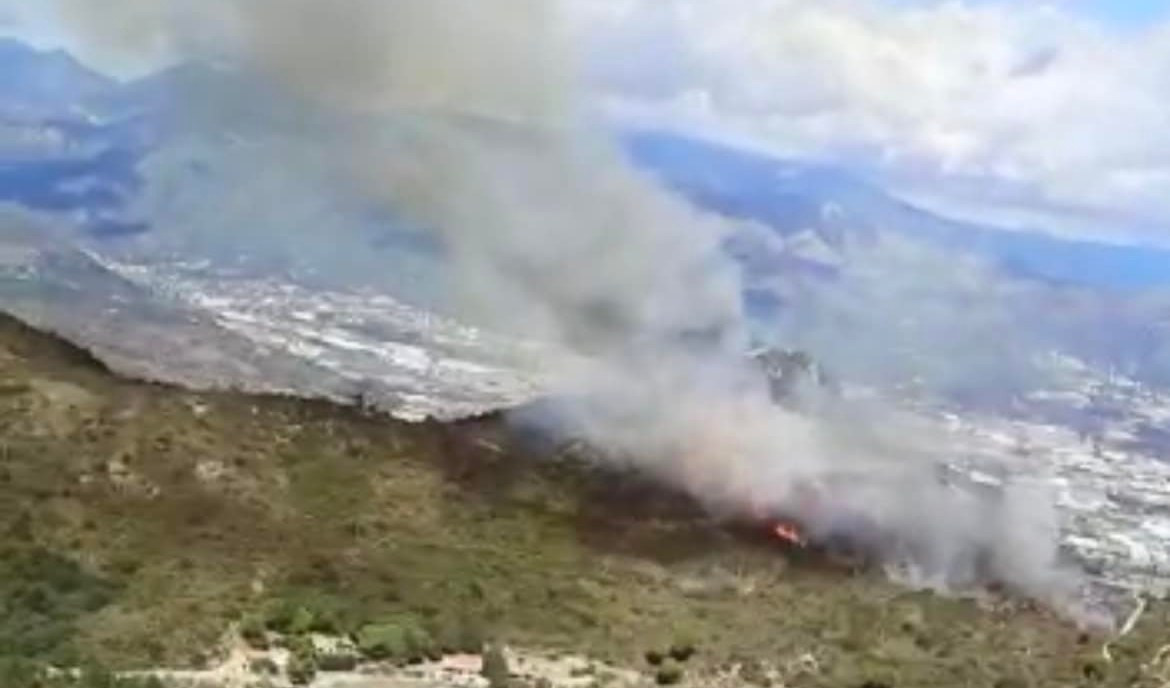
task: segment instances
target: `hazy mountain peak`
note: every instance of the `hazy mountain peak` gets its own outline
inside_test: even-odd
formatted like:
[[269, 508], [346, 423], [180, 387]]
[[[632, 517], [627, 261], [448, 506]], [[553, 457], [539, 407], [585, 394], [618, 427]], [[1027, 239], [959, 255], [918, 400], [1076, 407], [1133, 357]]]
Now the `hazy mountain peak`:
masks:
[[86, 67], [64, 50], [40, 50], [14, 39], [0, 39], [0, 80], [5, 83], [3, 100], [0, 104], [0, 115], [49, 116], [73, 109], [78, 103], [114, 86], [113, 81]]

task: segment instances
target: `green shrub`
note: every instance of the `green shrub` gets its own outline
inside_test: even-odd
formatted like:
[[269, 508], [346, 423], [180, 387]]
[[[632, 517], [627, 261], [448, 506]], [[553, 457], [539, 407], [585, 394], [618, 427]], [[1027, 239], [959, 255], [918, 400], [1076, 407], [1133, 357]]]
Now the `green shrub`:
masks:
[[688, 639], [682, 638], [678, 638], [672, 644], [668, 652], [669, 656], [680, 663], [688, 661], [697, 651], [695, 644]]
[[596, 675], [596, 668], [591, 664], [585, 664], [570, 668], [570, 678], [580, 678]]
[[463, 616], [448, 615], [434, 620], [430, 625], [430, 632], [435, 644], [436, 651], [440, 654], [453, 654], [457, 653], [478, 654], [483, 652], [486, 634], [481, 624], [473, 619]]
[[684, 674], [683, 669], [676, 660], [672, 659], [663, 662], [658, 668], [655, 674], [655, 682], [659, 685], [675, 685], [681, 682]]
[[440, 654], [432, 637], [418, 622], [407, 622], [405, 626], [408, 653], [406, 659], [411, 662], [419, 662], [427, 659], [431, 659]]
[[647, 663], [653, 666], [657, 666], [661, 665], [665, 658], [665, 656], [662, 652], [655, 650], [649, 650], [644, 654]]
[[264, 614], [264, 624], [270, 630], [277, 633], [289, 634], [295, 616], [300, 607], [289, 600], [277, 600], [270, 603], [266, 608]]
[[312, 592], [292, 591], [286, 596], [270, 602], [264, 611], [264, 622], [268, 629], [281, 634], [294, 635], [312, 633], [331, 635], [338, 635], [357, 626], [353, 617], [357, 614], [348, 605], [332, 596]]
[[[103, 667], [95, 665], [91, 665], [82, 669], [81, 673], [73, 684], [78, 688], [162, 688], [163, 684], [160, 679], [154, 677], [144, 678], [130, 678], [122, 679]], [[68, 686], [71, 682], [66, 680], [63, 685]], [[52, 686], [51, 682], [46, 684]]]
[[341, 615], [334, 609], [330, 608], [319, 608], [314, 610], [313, 617], [308, 630], [311, 632], [327, 635], [338, 635], [342, 633], [344, 624], [341, 619]]
[[22, 548], [0, 550], [0, 657], [18, 657], [64, 664], [77, 663], [73, 642], [76, 623], [83, 617], [100, 609], [112, 601], [116, 590], [114, 585], [86, 572], [75, 562], [42, 549]]
[[746, 683], [763, 688], [767, 688], [773, 684], [762, 663], [756, 660], [749, 659], [742, 662], [739, 669], [739, 677]]
[[289, 619], [287, 630], [286, 632], [293, 635], [304, 635], [309, 633], [313, 630], [316, 619], [312, 611], [304, 607], [296, 607]]
[[0, 659], [0, 686], [16, 688], [31, 688], [35, 686], [40, 686], [44, 670], [32, 661], [21, 659]]
[[490, 688], [508, 688], [511, 684], [511, 672], [506, 657], [501, 648], [497, 646], [491, 646], [484, 651], [481, 672], [482, 676], [488, 680]]
[[264, 621], [258, 617], [252, 616], [248, 616], [241, 621], [240, 628], [240, 635], [245, 642], [252, 648], [258, 650], [265, 650], [269, 648], [269, 644]]
[[120, 678], [104, 668], [96, 665], [90, 665], [84, 668], [76, 675], [52, 674], [46, 666], [30, 660], [0, 659], [0, 687], [5, 688], [165, 688], [163, 682], [156, 677], [136, 678]]
[[1084, 678], [1090, 682], [1102, 682], [1106, 676], [1106, 666], [1104, 661], [1096, 658], [1092, 658], [1083, 662], [1081, 668], [1081, 672]]
[[327, 653], [319, 656], [317, 660], [317, 666], [320, 671], [325, 672], [349, 672], [355, 670], [359, 663], [359, 659], [352, 654], [344, 653]]
[[371, 624], [361, 628], [358, 632], [356, 638], [357, 647], [362, 654], [371, 659], [378, 660], [384, 660], [398, 657], [405, 654], [406, 646], [405, 635], [398, 624]]
[[393, 660], [401, 662], [418, 662], [434, 656], [438, 651], [435, 641], [413, 616], [402, 615], [387, 622], [363, 626], [356, 635], [356, 641], [359, 651], [365, 656], [375, 660]]
[[288, 649], [291, 654], [306, 659], [313, 659], [316, 654], [315, 647], [311, 639], [305, 636], [293, 636], [288, 643]]
[[267, 657], [261, 657], [252, 660], [249, 664], [249, 671], [254, 674], [268, 676], [273, 676], [279, 673], [279, 668], [273, 660]]
[[289, 659], [286, 669], [286, 673], [289, 681], [294, 685], [306, 685], [312, 682], [316, 676], [317, 668], [315, 661], [311, 656], [307, 658], [299, 654], [293, 654]]

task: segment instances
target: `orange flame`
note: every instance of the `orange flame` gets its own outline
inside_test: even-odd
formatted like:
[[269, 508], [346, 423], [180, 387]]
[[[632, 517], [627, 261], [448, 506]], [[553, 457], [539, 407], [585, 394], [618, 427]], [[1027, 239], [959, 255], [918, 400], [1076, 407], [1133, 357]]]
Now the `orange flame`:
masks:
[[790, 523], [780, 522], [773, 525], [773, 533], [782, 540], [796, 546], [803, 547], [806, 545], [806, 540], [796, 525]]

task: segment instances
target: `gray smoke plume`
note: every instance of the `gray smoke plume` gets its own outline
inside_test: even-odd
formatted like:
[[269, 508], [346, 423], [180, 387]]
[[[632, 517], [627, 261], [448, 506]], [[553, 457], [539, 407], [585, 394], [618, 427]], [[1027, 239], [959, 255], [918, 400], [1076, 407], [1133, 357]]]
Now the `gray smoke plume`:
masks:
[[[1059, 567], [1053, 502], [1019, 486], [989, 499], [940, 483], [936, 465], [951, 451], [944, 439], [912, 420], [882, 409], [833, 409], [815, 416], [792, 413], [772, 404], [762, 380], [745, 361], [746, 336], [737, 270], [720, 249], [728, 224], [699, 213], [630, 167], [582, 111], [556, 4], [550, 0], [211, 0], [196, 4], [177, 2], [102, 3], [80, 0], [60, 3], [74, 27], [87, 27], [91, 41], [118, 41], [129, 32], [174, 52], [178, 59], [209, 59], [281, 91], [267, 124], [305, 155], [276, 159], [314, 160], [356, 195], [391, 210], [444, 247], [447, 280], [456, 307], [473, 320], [556, 344], [562, 351], [564, 398], [550, 427], [584, 435], [616, 461], [627, 462], [693, 494], [719, 513], [797, 512], [811, 533], [832, 533], [844, 523], [873, 524], [875, 548], [917, 582], [949, 588], [992, 575], [1027, 593], [1064, 606], [1074, 597], [1077, 579]], [[811, 505], [799, 497], [810, 484], [820, 497]]]

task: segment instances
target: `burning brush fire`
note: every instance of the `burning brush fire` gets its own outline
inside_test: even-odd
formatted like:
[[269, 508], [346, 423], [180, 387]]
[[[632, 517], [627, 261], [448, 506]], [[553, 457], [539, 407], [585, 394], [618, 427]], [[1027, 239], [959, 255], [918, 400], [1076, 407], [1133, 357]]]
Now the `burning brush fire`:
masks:
[[766, 533], [780, 544], [791, 547], [804, 548], [808, 547], [810, 543], [805, 531], [795, 520], [777, 515], [766, 509], [756, 507], [750, 510], [750, 518], [755, 527], [763, 528]]
[[754, 506], [748, 510], [751, 529], [762, 533], [770, 540], [787, 548], [814, 550], [821, 554], [855, 563], [879, 558], [884, 547], [889, 546], [889, 535], [876, 522], [847, 504], [832, 499], [823, 487], [803, 485], [796, 490], [792, 500], [783, 508]]
[[800, 528], [795, 523], [784, 521], [780, 521], [772, 524], [771, 531], [777, 538], [787, 544], [802, 548], [807, 546], [808, 542]]

